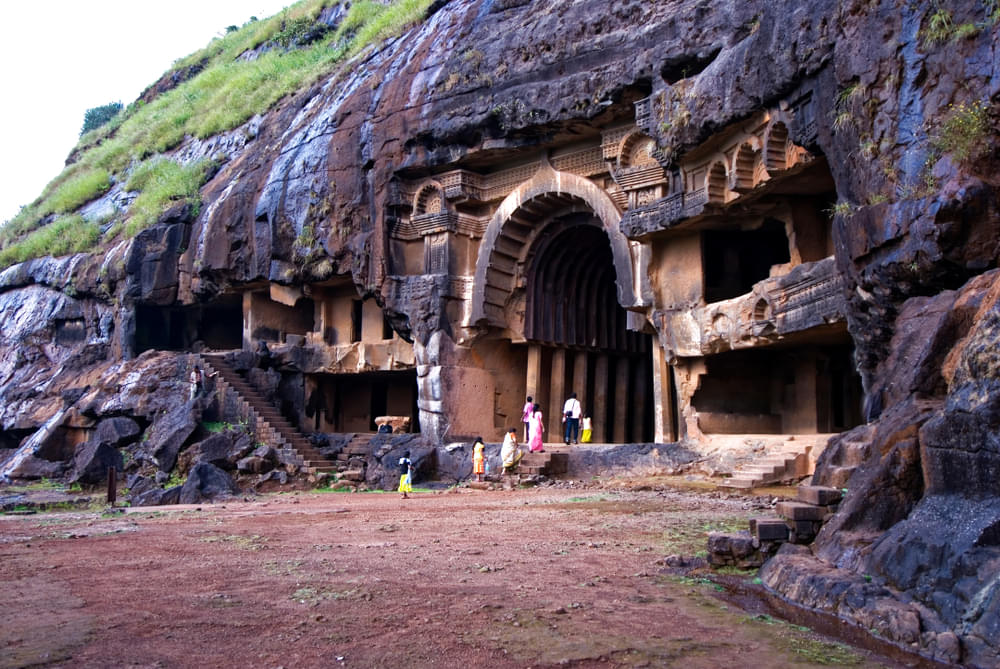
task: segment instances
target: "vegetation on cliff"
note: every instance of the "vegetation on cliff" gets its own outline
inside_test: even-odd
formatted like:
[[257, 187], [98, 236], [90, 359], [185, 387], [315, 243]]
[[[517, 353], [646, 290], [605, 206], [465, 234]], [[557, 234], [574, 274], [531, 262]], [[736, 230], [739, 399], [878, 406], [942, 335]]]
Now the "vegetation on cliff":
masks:
[[[183, 165], [164, 155], [189, 138], [204, 139], [234, 129], [274, 107], [280, 100], [329, 74], [336, 66], [374, 44], [392, 37], [422, 18], [433, 0], [395, 0], [388, 4], [365, 0], [349, 4], [336, 0], [302, 0], [269, 19], [250, 22], [178, 62], [161, 79], [159, 84], [103, 125], [83, 134], [64, 171], [49, 183], [40, 196], [0, 229], [0, 268], [45, 255], [82, 251], [117, 240], [123, 232], [129, 236], [154, 223], [163, 211], [183, 201], [199, 206], [198, 190], [212, 172], [207, 161]], [[119, 183], [135, 200], [127, 209], [103, 207], [98, 214], [75, 215], [76, 210], [112, 189]]]

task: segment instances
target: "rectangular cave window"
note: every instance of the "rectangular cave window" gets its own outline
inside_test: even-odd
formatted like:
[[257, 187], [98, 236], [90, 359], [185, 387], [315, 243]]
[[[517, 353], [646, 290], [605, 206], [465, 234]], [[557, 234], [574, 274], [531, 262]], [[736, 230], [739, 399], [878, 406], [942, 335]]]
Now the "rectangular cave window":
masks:
[[383, 316], [383, 320], [382, 337], [383, 340], [389, 340], [393, 338], [394, 332], [388, 318]]
[[782, 222], [768, 219], [760, 229], [750, 231], [708, 230], [703, 233], [704, 291], [706, 304], [733, 298], [749, 293], [754, 284], [769, 277], [771, 266], [790, 262], [789, 242]]
[[352, 300], [351, 325], [351, 343], [361, 342], [362, 336], [363, 304], [361, 300]]

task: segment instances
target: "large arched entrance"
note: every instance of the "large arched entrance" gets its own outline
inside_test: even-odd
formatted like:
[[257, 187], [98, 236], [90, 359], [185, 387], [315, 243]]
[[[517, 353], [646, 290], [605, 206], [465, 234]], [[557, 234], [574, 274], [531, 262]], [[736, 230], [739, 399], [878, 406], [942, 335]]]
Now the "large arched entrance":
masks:
[[[628, 313], [618, 304], [613, 259], [607, 237], [593, 213], [580, 212], [555, 218], [539, 234], [528, 256], [525, 308], [525, 338], [537, 354], [528, 358], [537, 365], [540, 381], [548, 376], [549, 382], [536, 384], [535, 391], [544, 407], [548, 405], [552, 428], [558, 430], [561, 403], [570, 392], [576, 392], [593, 419], [596, 439], [605, 442], [647, 442], [653, 439], [651, 335], [628, 330]], [[555, 432], [549, 438], [557, 440]]]
[[[505, 200], [491, 221], [479, 250], [470, 323], [494, 333], [479, 345], [494, 347], [484, 358], [509, 362], [492, 370], [498, 390], [498, 422], [512, 422], [527, 394], [542, 406], [547, 418], [547, 441], [561, 441], [561, 405], [572, 391], [577, 393], [585, 410], [593, 415], [595, 442], [652, 442], [654, 433], [651, 334], [628, 329], [643, 324], [642, 316], [627, 313], [625, 306], [635, 306], [637, 293], [630, 245], [618, 228], [620, 213], [604, 192], [588, 180], [544, 168]], [[509, 348], [508, 355], [496, 347]]]

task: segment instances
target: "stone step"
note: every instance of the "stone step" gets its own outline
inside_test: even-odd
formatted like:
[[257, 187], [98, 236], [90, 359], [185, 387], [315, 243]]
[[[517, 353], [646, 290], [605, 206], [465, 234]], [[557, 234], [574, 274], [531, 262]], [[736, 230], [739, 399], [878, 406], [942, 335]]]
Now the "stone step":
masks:
[[751, 464], [739, 468], [739, 471], [748, 474], [768, 476], [780, 475], [784, 473], [784, 465], [759, 464]]
[[796, 521], [822, 521], [828, 512], [825, 508], [801, 502], [783, 501], [777, 504], [776, 510], [779, 515], [789, 520]]
[[827, 506], [838, 504], [842, 499], [843, 495], [841, 489], [823, 486], [799, 485], [797, 489], [797, 498], [801, 502], [818, 506]]
[[725, 479], [719, 484], [722, 487], [742, 489], [750, 489], [761, 483], [755, 478], [738, 477], [734, 476], [733, 477]]

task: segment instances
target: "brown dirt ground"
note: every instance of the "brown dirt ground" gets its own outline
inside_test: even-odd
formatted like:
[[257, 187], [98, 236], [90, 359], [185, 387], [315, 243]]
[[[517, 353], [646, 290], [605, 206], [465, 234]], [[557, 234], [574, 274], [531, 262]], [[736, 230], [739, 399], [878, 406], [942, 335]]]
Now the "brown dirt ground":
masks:
[[393, 494], [294, 493], [269, 495], [254, 502], [132, 510], [128, 513], [73, 512], [0, 516], [0, 577], [4, 583], [0, 619], [0, 667], [82, 667], [538, 667], [556, 665], [583, 667], [854, 666], [886, 666], [887, 661], [766, 616], [753, 616], [718, 598], [710, 582], [667, 574], [661, 559], [671, 553], [693, 554], [704, 548], [707, 529], [739, 527], [754, 513], [751, 501], [688, 490], [547, 489], [512, 491], [453, 490], [441, 493], [417, 493], [406, 501]]

